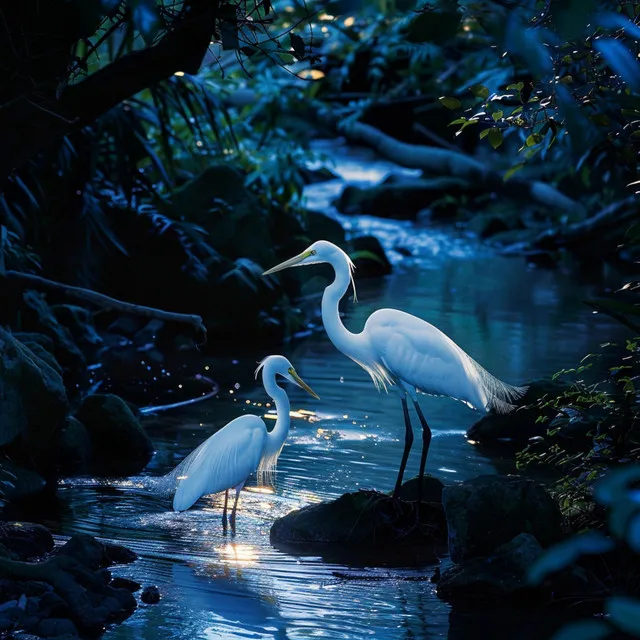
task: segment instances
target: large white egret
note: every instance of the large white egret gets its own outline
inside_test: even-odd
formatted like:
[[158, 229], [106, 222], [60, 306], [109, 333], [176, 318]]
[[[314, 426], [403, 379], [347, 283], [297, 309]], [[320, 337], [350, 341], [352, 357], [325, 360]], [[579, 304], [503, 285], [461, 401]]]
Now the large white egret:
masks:
[[156, 483], [163, 491], [175, 490], [172, 507], [177, 511], [189, 509], [200, 497], [225, 491], [223, 526], [226, 527], [229, 489], [235, 489], [235, 499], [230, 519], [231, 527], [235, 530], [236, 513], [239, 496], [250, 474], [257, 471], [259, 482], [270, 477], [284, 444], [290, 428], [290, 403], [287, 393], [277, 382], [278, 375], [296, 384], [317, 399], [317, 394], [301, 379], [288, 359], [279, 355], [272, 355], [264, 359], [256, 370], [256, 377], [261, 369], [263, 384], [266, 392], [273, 399], [277, 413], [277, 419], [272, 430], [268, 431], [264, 420], [256, 415], [243, 415], [233, 420], [207, 439], [185, 458], [176, 468]]
[[343, 325], [339, 312], [339, 302], [352, 283], [355, 297], [354, 264], [343, 250], [330, 242], [321, 240], [314, 243], [300, 254], [264, 272], [266, 276], [290, 267], [326, 263], [333, 267], [335, 274], [334, 282], [325, 288], [322, 300], [322, 316], [325, 329], [332, 343], [342, 352], [366, 370], [379, 391], [393, 385], [400, 394], [405, 423], [405, 444], [393, 497], [398, 497], [408, 457], [413, 441], [413, 434], [409, 414], [407, 396], [412, 400], [422, 427], [423, 443], [419, 472], [419, 496], [420, 500], [425, 466], [431, 438], [431, 431], [418, 403], [417, 392], [460, 400], [472, 408], [488, 411], [507, 412], [514, 408], [512, 402], [526, 393], [526, 387], [517, 387], [504, 383], [489, 373], [440, 330], [428, 322], [399, 310], [383, 309], [375, 311], [367, 320], [361, 333], [352, 333]]

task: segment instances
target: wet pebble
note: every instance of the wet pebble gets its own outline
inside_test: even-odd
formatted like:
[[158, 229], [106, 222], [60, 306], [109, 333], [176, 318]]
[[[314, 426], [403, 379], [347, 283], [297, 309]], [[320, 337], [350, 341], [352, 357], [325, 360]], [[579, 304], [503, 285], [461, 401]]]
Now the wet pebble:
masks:
[[143, 589], [141, 596], [142, 603], [151, 604], [157, 604], [160, 600], [160, 594], [159, 590], [157, 586], [148, 586]]
[[127, 578], [118, 577], [114, 577], [110, 584], [113, 588], [120, 589], [125, 589], [131, 592], [136, 592], [141, 589], [141, 585], [135, 581]]

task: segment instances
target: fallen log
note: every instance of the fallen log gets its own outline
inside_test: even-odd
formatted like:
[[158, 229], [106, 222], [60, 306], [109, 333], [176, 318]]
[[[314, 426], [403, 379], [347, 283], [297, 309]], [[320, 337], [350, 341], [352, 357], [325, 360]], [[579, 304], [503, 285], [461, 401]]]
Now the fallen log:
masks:
[[167, 311], [151, 307], [125, 302], [86, 288], [69, 285], [54, 281], [35, 275], [12, 270], [7, 270], [3, 275], [8, 279], [35, 290], [51, 291], [95, 304], [103, 309], [119, 311], [123, 313], [159, 319], [164, 321], [189, 324], [195, 329], [198, 336], [202, 341], [206, 341], [206, 328], [200, 316]]
[[[401, 142], [366, 124], [354, 121], [335, 122], [335, 129], [352, 141], [368, 145], [386, 158], [404, 167], [422, 170], [426, 173], [442, 176], [446, 175], [467, 180], [472, 184], [485, 186], [489, 190], [519, 199], [526, 198], [547, 206], [556, 207], [568, 212], [583, 214], [585, 210], [583, 205], [566, 196], [550, 185], [539, 181], [515, 177], [505, 181], [501, 174], [491, 169], [485, 164], [459, 151]], [[332, 117], [325, 114], [321, 117], [325, 122]]]
[[624, 229], [626, 224], [638, 219], [639, 208], [638, 199], [635, 195], [622, 200], [612, 203], [596, 214], [585, 219], [568, 225], [544, 231], [535, 238], [532, 243], [536, 247], [547, 250], [559, 249], [579, 243], [583, 243], [585, 239], [591, 237], [599, 243], [603, 241], [605, 235], [617, 229]]

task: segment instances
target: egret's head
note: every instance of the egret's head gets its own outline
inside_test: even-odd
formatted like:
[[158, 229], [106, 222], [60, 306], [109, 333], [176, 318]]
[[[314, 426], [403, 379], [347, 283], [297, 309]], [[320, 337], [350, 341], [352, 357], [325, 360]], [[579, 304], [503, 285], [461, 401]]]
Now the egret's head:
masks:
[[298, 375], [290, 361], [286, 357], [279, 355], [271, 355], [262, 360], [259, 364], [255, 372], [256, 378], [260, 370], [264, 369], [264, 373], [268, 372], [273, 375], [279, 375], [294, 383], [318, 400], [320, 398]]
[[323, 240], [319, 240], [312, 244], [300, 254], [264, 272], [263, 275], [268, 275], [285, 269], [290, 267], [324, 263], [329, 263], [334, 265], [340, 261], [345, 262], [353, 268], [353, 263], [345, 252], [333, 243]]
[[330, 242], [323, 240], [319, 240], [310, 245], [306, 250], [296, 256], [287, 260], [264, 272], [263, 276], [272, 274], [291, 267], [301, 266], [324, 263], [328, 263], [332, 265], [337, 272], [340, 268], [344, 268], [348, 271], [354, 291], [354, 299], [356, 299], [355, 284], [352, 274], [355, 268], [354, 264], [347, 254], [341, 248]]

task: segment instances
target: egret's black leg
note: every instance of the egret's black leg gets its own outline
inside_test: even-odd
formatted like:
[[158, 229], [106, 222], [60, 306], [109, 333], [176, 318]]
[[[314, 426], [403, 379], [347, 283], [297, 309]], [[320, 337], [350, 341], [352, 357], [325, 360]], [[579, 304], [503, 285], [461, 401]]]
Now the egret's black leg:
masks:
[[226, 533], [227, 525], [227, 510], [228, 502], [229, 492], [228, 488], [225, 492], [225, 497], [223, 511], [222, 520], [223, 528], [223, 532]]
[[402, 397], [402, 405], [405, 423], [405, 444], [400, 467], [393, 495], [394, 498], [398, 498], [407, 461], [413, 441], [413, 434], [406, 397]]
[[241, 488], [236, 489], [236, 494], [234, 503], [230, 519], [231, 526], [232, 532], [235, 536], [236, 524], [236, 513], [239, 497], [241, 490]]
[[423, 439], [423, 444], [419, 472], [418, 502], [422, 502], [422, 495], [424, 472], [428, 453], [432, 436], [430, 428], [423, 414], [418, 402], [414, 399], [414, 405], [422, 427]]

